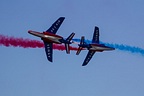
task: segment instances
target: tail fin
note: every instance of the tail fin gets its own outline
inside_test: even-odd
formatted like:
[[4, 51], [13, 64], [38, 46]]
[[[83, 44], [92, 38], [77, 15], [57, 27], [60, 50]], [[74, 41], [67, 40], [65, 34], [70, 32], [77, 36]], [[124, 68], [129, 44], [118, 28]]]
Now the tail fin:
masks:
[[82, 36], [81, 39], [78, 50], [77, 51], [76, 55], [80, 55], [79, 54], [83, 48], [81, 45], [84, 45], [84, 36]]
[[66, 40], [65, 46], [66, 50], [66, 53], [69, 54], [70, 54], [70, 48], [69, 44], [71, 44], [71, 42], [70, 42], [74, 36], [75, 34], [76, 33], [72, 33]]

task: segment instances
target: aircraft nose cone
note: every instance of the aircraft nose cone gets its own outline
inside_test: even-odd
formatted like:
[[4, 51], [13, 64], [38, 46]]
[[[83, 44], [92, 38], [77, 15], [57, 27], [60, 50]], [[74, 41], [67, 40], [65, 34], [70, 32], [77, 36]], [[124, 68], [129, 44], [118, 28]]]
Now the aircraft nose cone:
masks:
[[28, 30], [28, 33], [31, 33], [31, 30]]

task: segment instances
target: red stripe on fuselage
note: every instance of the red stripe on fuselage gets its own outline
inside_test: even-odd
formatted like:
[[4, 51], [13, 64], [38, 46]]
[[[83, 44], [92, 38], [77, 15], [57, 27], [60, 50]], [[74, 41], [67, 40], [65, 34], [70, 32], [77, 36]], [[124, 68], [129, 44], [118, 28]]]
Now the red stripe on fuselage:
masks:
[[41, 33], [36, 31], [29, 30], [28, 33], [29, 33], [38, 37], [39, 37], [46, 42], [53, 43], [61, 44], [62, 43], [58, 40], [63, 39], [63, 37], [49, 32], [45, 32]]

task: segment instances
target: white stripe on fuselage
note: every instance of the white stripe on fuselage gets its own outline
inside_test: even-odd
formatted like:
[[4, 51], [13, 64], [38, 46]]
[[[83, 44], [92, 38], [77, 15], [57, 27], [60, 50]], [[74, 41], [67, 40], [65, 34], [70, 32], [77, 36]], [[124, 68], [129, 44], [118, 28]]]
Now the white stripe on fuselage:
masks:
[[62, 43], [58, 40], [63, 38], [52, 36], [48, 35], [44, 35], [44, 37], [43, 38], [53, 41], [57, 43]]
[[101, 51], [108, 50], [113, 50], [111, 48], [100, 46], [93, 46], [92, 44], [92, 48], [88, 49], [91, 50], [103, 50]]
[[61, 39], [62, 39], [62, 37], [58, 37], [49, 35], [45, 35], [45, 34], [33, 31], [32, 31], [28, 33], [30, 33], [30, 34], [43, 38], [54, 42], [57, 43], [61, 44], [62, 43], [58, 40]]

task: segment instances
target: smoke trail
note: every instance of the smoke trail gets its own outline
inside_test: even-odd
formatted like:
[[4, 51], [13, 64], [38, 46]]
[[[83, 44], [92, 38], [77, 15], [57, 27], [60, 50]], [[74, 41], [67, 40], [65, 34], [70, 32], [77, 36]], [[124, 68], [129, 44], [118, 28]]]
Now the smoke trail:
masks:
[[108, 46], [113, 47], [119, 50], [126, 51], [133, 53], [138, 53], [144, 56], [144, 49], [138, 47], [126, 45], [120, 44], [115, 44], [103, 43], [104, 44]]
[[[21, 38], [12, 37], [11, 35], [11, 37], [2, 35], [0, 33], [0, 46], [4, 46], [9, 47], [11, 46], [16, 47], [31, 48], [44, 48], [44, 46], [43, 42], [41, 42], [37, 40], [33, 40]], [[144, 49], [138, 47], [126, 45], [120, 44], [113, 44], [101, 42], [100, 43], [107, 45], [107, 46], [115, 48], [119, 50], [126, 51], [133, 53], [138, 53], [144, 56]], [[53, 44], [53, 49], [60, 50], [62, 51], [65, 50], [65, 46], [61, 44]], [[74, 47], [70, 46], [70, 50], [77, 50], [77, 47]], [[73, 39], [73, 41], [78, 42], [80, 42], [80, 39]], [[91, 43], [91, 41], [89, 40], [85, 40], [86, 43]]]
[[[38, 40], [33, 40], [21, 38], [12, 37], [6, 36], [0, 34], [0, 46], [4, 46], [9, 47], [11, 46], [16, 47], [31, 48], [43, 48], [44, 46], [43, 42], [37, 41]], [[61, 44], [53, 44], [53, 49], [61, 50], [65, 50], [65, 46]], [[75, 47], [70, 46], [70, 50], [77, 50], [77, 48]]]
[[39, 41], [27, 39], [20, 38], [10, 37], [2, 35], [0, 35], [0, 45], [6, 46], [7, 47], [11, 46], [16, 47], [31, 48], [41, 48], [45, 46]]
[[[126, 45], [120, 44], [113, 44], [101, 42], [99, 43], [104, 44], [107, 46], [115, 48], [119, 50], [126, 51], [133, 53], [138, 53], [144, 56], [144, 49], [138, 47]], [[80, 39], [73, 39], [73, 41], [80, 42]], [[91, 41], [89, 40], [85, 40], [86, 43], [91, 43]]]

